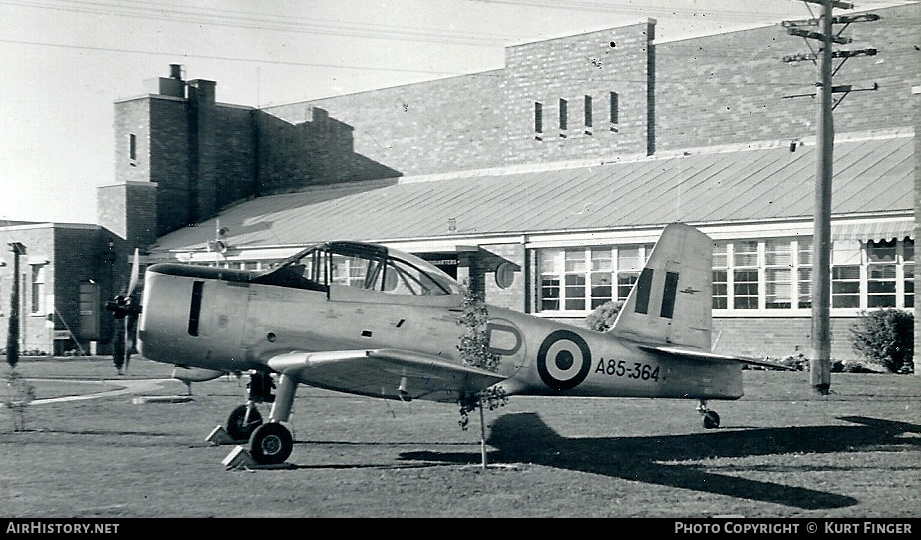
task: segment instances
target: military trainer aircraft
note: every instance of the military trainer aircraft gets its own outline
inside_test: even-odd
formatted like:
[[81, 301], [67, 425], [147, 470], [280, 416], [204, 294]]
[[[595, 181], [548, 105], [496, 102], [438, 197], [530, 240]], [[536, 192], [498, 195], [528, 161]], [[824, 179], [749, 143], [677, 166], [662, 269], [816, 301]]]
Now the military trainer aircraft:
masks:
[[[495, 372], [464, 363], [457, 345], [466, 328], [458, 324], [464, 298], [462, 286], [434, 266], [414, 256], [379, 245], [344, 241], [323, 243], [304, 250], [264, 271], [247, 271], [164, 263], [154, 264], [146, 270], [141, 304], [131, 299], [137, 281], [133, 276], [128, 295], [108, 304], [117, 317], [138, 317], [138, 350], [144, 358], [181, 367], [184, 380], [210, 380], [227, 373], [250, 373], [249, 399], [230, 413], [226, 430], [236, 440], [249, 440], [249, 451], [258, 464], [284, 463], [294, 444], [287, 424], [298, 384], [387, 399], [420, 399], [454, 403], [498, 387], [509, 395], [636, 397], [697, 399], [706, 428], [719, 427], [719, 415], [707, 407], [707, 400], [742, 397], [742, 367], [744, 363], [775, 365], [757, 360], [716, 354], [711, 351], [712, 241], [708, 236], [685, 224], [667, 225], [609, 332], [598, 332], [490, 305], [486, 330], [489, 350], [500, 357]], [[255, 404], [273, 403], [265, 422]]]

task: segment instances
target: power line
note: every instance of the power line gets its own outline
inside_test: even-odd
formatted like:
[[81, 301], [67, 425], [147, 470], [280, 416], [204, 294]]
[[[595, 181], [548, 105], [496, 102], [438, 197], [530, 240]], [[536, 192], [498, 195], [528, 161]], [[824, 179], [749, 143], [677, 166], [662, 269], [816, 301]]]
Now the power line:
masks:
[[352, 66], [341, 64], [329, 64], [260, 59], [238, 58], [222, 56], [181, 53], [170, 53], [145, 50], [73, 45], [47, 43], [19, 40], [0, 39], [0, 42], [5, 43], [73, 49], [164, 56], [174, 58], [179, 57], [254, 63], [259, 64], [269, 64], [342, 69], [393, 72], [445, 75], [458, 75], [463, 74], [467, 72], [456, 72], [395, 68], [386, 68], [375, 66]]
[[200, 9], [170, 4], [143, 2], [141, 6], [117, 5], [81, 0], [60, 0], [50, 5], [44, 2], [25, 0], [3, 0], [1, 4], [69, 12], [128, 17], [145, 20], [154, 20], [228, 27], [326, 35], [356, 37], [413, 42], [430, 42], [478, 46], [496, 46], [511, 41], [528, 37], [524, 35], [511, 35], [491, 37], [479, 37], [469, 32], [401, 26], [382, 23], [354, 23], [297, 17], [224, 10], [219, 14], [212, 14]]

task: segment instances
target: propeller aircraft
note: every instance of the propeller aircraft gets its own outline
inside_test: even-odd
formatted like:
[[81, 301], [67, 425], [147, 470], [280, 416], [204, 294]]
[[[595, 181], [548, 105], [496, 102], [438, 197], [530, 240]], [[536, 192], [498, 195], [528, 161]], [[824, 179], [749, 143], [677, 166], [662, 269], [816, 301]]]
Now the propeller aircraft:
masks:
[[[159, 263], [146, 268], [141, 305], [131, 298], [138, 280], [132, 276], [128, 294], [108, 304], [116, 317], [137, 317], [137, 349], [144, 358], [177, 366], [175, 376], [187, 382], [214, 379], [228, 373], [250, 373], [248, 399], [229, 414], [226, 430], [235, 440], [248, 440], [250, 454], [258, 464], [282, 464], [293, 450], [293, 439], [287, 426], [298, 384], [361, 395], [400, 400], [422, 399], [452, 404], [498, 387], [507, 395], [675, 398], [698, 400], [705, 428], [719, 427], [720, 415], [707, 407], [708, 400], [733, 400], [743, 396], [742, 365], [773, 363], [711, 352], [712, 271], [712, 239], [691, 226], [674, 223], [666, 227], [610, 330], [602, 333], [495, 306], [488, 306], [487, 347], [501, 359], [495, 372], [465, 364], [457, 347], [465, 329], [458, 324], [464, 298], [463, 287], [441, 270], [415, 256], [375, 244], [341, 241], [313, 245], [266, 270], [254, 271]], [[257, 405], [271, 402], [269, 417], [264, 421]]]

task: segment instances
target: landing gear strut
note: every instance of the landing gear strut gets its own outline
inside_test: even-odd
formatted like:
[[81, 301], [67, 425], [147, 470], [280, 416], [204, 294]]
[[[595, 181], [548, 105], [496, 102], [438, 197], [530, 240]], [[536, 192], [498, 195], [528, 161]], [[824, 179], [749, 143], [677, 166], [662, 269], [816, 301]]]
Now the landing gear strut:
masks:
[[256, 372], [251, 375], [248, 385], [248, 398], [246, 403], [237, 407], [230, 413], [227, 423], [227, 433], [235, 440], [248, 440], [253, 432], [264, 421], [255, 404], [266, 402], [271, 402], [275, 399], [271, 392], [274, 387], [271, 375], [267, 373]]
[[715, 411], [711, 410], [707, 407], [706, 400], [700, 400], [700, 403], [696, 410], [703, 416], [703, 426], [707, 429], [714, 429], [719, 427], [720, 423], [720, 417]]
[[[282, 423], [289, 420], [297, 383], [283, 373], [280, 377], [277, 394], [273, 395], [271, 390], [275, 388], [271, 374], [257, 372], [252, 375], [249, 385], [249, 394], [247, 403], [236, 407], [228, 419], [227, 431], [236, 440], [248, 439], [250, 453], [256, 462], [262, 465], [283, 463], [290, 455], [293, 448], [293, 438], [289, 430]], [[255, 405], [262, 402], [273, 403], [268, 421], [264, 422]]]

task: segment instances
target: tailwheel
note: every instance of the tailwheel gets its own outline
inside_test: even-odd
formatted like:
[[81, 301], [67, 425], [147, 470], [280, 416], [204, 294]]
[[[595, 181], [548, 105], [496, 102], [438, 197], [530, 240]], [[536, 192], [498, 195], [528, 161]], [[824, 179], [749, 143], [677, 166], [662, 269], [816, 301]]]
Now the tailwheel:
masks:
[[231, 438], [238, 441], [249, 440], [254, 430], [262, 424], [263, 420], [258, 410], [252, 404], [244, 404], [237, 407], [230, 413], [227, 423], [227, 431]]
[[279, 422], [270, 422], [261, 425], [254, 430], [249, 440], [250, 453], [254, 460], [261, 465], [282, 464], [290, 455], [293, 448], [293, 439], [289, 430]]
[[700, 400], [700, 404], [697, 408], [698, 412], [703, 416], [703, 426], [707, 429], [714, 429], [719, 427], [720, 423], [720, 417], [716, 412], [708, 408], [705, 400]]

